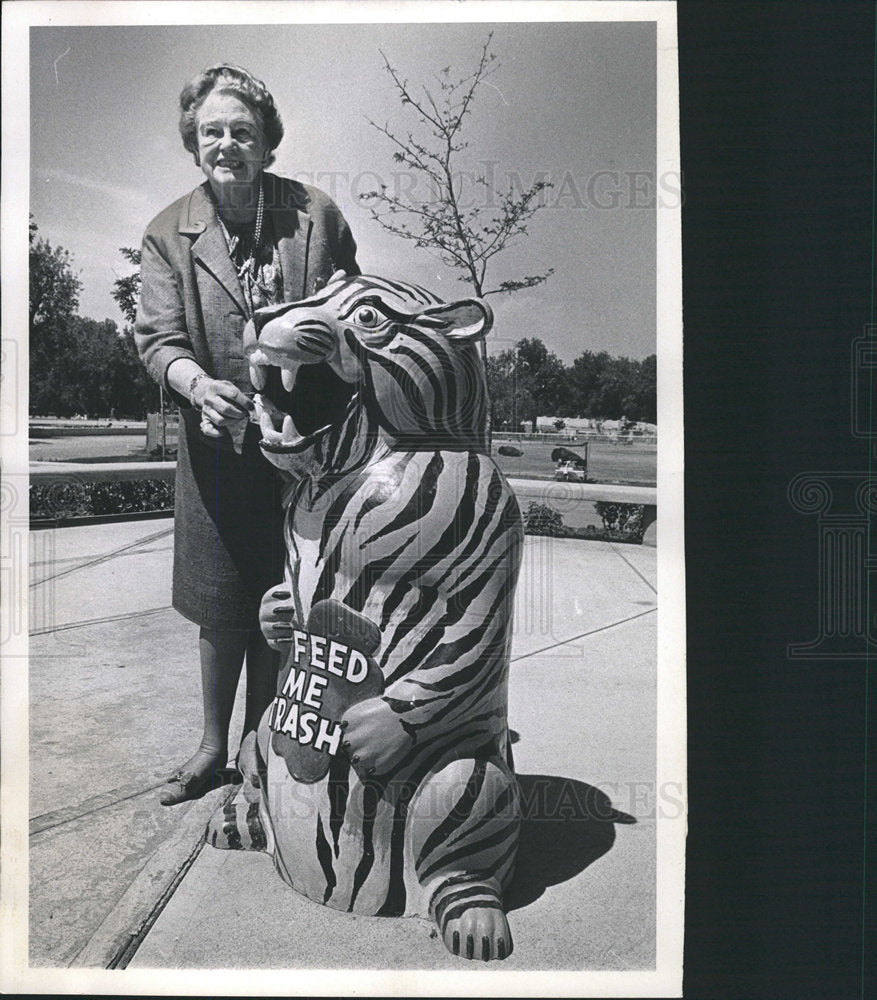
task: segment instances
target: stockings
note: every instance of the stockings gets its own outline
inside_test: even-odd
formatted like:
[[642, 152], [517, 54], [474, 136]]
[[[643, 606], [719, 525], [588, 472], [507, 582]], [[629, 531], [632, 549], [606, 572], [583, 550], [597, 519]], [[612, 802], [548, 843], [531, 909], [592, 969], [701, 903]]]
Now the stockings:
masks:
[[[245, 659], [247, 666], [247, 689], [243, 736], [255, 731], [262, 715], [275, 693], [278, 657], [267, 645], [260, 631], [217, 631], [201, 628], [199, 644], [201, 667], [204, 725], [201, 743], [195, 755], [183, 766], [183, 770], [199, 774], [225, 765], [227, 760], [229, 728], [242, 666]], [[255, 761], [239, 760], [245, 777], [251, 777], [255, 769]]]

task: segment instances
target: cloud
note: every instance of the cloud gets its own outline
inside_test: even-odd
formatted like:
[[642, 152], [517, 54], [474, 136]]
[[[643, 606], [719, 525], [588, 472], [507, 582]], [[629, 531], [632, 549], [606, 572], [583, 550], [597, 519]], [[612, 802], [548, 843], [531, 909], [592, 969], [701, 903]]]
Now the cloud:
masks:
[[67, 185], [95, 192], [102, 195], [111, 197], [129, 207], [133, 204], [144, 204], [146, 199], [146, 194], [142, 188], [131, 186], [115, 185], [96, 178], [82, 177], [63, 170], [49, 169], [38, 172], [41, 180], [57, 181]]

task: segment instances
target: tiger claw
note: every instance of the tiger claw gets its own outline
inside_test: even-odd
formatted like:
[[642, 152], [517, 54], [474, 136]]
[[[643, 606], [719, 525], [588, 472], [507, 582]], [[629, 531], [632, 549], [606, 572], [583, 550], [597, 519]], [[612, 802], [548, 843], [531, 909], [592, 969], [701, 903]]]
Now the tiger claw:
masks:
[[[453, 898], [460, 893], [460, 889], [450, 885], [447, 891], [441, 891], [433, 902], [432, 910], [446, 947], [452, 954], [471, 960], [489, 961], [505, 959], [512, 952], [512, 941], [510, 929], [499, 896], [488, 886], [472, 884], [470, 898], [472, 902]], [[465, 951], [460, 950], [465, 940]]]

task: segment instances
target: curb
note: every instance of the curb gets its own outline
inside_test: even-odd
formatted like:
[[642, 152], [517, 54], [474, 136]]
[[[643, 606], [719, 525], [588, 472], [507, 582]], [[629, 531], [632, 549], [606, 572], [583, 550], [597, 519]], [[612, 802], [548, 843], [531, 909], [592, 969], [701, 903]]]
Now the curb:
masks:
[[108, 969], [124, 969], [133, 956], [203, 848], [206, 825], [216, 809], [221, 807], [237, 792], [239, 785], [228, 785], [209, 793], [190, 806], [173, 836], [151, 856], [88, 941], [70, 963], [70, 967], [98, 967]]

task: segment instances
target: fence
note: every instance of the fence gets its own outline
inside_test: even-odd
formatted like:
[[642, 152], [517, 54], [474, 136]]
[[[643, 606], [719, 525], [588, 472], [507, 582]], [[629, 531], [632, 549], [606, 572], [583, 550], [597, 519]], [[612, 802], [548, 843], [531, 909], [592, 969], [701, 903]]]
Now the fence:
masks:
[[560, 431], [513, 432], [493, 429], [491, 436], [493, 441], [533, 441], [548, 444], [555, 443], [559, 445], [572, 441], [578, 443], [583, 442], [615, 444], [641, 444], [657, 446], [657, 433], [630, 431], [621, 433], [610, 431], [600, 432], [594, 429], [573, 432], [567, 431]]

